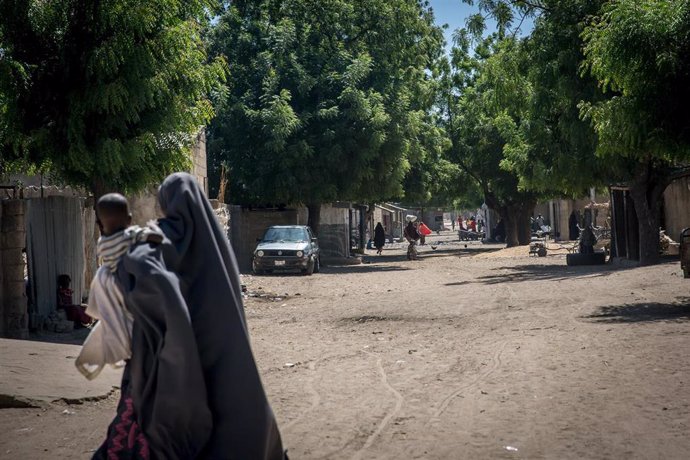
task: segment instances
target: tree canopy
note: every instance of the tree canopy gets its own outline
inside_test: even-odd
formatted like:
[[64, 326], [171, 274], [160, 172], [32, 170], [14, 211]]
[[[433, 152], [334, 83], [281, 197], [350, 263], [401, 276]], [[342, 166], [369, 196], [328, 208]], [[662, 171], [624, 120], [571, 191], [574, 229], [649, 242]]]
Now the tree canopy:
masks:
[[[269, 0], [220, 2], [216, 0], [166, 0], [91, 2], [80, 0], [0, 0], [0, 173], [19, 167], [51, 172], [64, 181], [99, 192], [109, 189], [134, 189], [159, 179], [169, 171], [187, 166], [189, 145], [197, 132], [208, 123], [208, 153], [212, 166], [222, 166], [229, 181], [229, 199], [238, 204], [306, 204], [318, 222], [319, 204], [342, 199], [369, 203], [393, 198], [421, 205], [439, 205], [476, 197], [477, 193], [506, 220], [510, 243], [525, 242], [524, 224], [538, 198], [581, 195], [588, 186], [627, 184], [638, 218], [642, 264], [656, 261], [660, 197], [669, 182], [690, 169], [690, 4], [683, 0], [497, 0], [476, 2], [480, 9], [455, 36], [450, 56], [443, 55], [443, 35], [427, 2], [415, 0]], [[534, 29], [524, 38], [517, 31], [527, 15], [534, 19]], [[496, 21], [496, 32], [485, 38], [486, 15]]]
[[539, 194], [519, 187], [519, 177], [505, 165], [508, 144], [518, 135], [519, 127], [527, 115], [529, 100], [532, 90], [526, 76], [526, 66], [519, 42], [511, 38], [502, 38], [500, 32], [480, 42], [473, 54], [470, 50], [469, 31], [463, 30], [458, 33], [449, 65], [443, 78], [445, 95], [443, 99], [445, 110], [444, 124], [452, 142], [452, 146], [447, 153], [448, 160], [457, 165], [465, 174], [466, 179], [475, 182], [481, 191], [487, 205], [499, 213], [505, 224], [508, 245], [526, 244], [529, 240], [529, 219]]
[[189, 166], [189, 148], [196, 135], [214, 114], [209, 95], [225, 77], [225, 66], [221, 57], [209, 62], [201, 38], [201, 27], [209, 21], [209, 12], [218, 6], [211, 0], [170, 0], [91, 2], [76, 0], [43, 1], [27, 0], [1, 0], [0, 5], [0, 128], [1, 167], [5, 173], [11, 168], [33, 169], [51, 173], [69, 184], [85, 187], [99, 194], [108, 189], [133, 190], [161, 179], [166, 173]]
[[[664, 190], [674, 177], [687, 173], [689, 124], [688, 53], [690, 49], [688, 3], [680, 0], [672, 1], [651, 0], [606, 2], [602, 0], [546, 0], [530, 2], [498, 0], [480, 3], [480, 9], [506, 27], [521, 14], [536, 14], [534, 31], [521, 43], [527, 68], [527, 83], [532, 89], [525, 117], [515, 127], [503, 150], [505, 158], [501, 166], [519, 176], [519, 188], [552, 195], [577, 194], [586, 187], [616, 183], [628, 185], [639, 222], [641, 264], [652, 263], [658, 259], [659, 203]], [[521, 85], [510, 89], [502, 78], [490, 86], [490, 91], [500, 92], [503, 88], [517, 94], [524, 92]], [[481, 31], [482, 20], [474, 19], [477, 30]]]
[[221, 16], [211, 39], [214, 54], [227, 56], [231, 75], [227, 88], [227, 96], [209, 130], [209, 156], [228, 167], [232, 201], [248, 204], [277, 203], [316, 204], [336, 200], [374, 201], [404, 196], [403, 181], [411, 166], [442, 150], [443, 134], [430, 111], [435, 95], [434, 65], [441, 54], [442, 36], [429, 8], [413, 0], [328, 0], [321, 2], [264, 0], [257, 2], [232, 2]]
[[584, 104], [583, 113], [591, 119], [599, 139], [597, 150], [600, 155], [630, 157], [646, 162], [654, 159], [669, 163], [690, 158], [690, 61], [687, 56], [690, 51], [690, 3], [680, 0], [648, 0], [638, 1], [625, 0], [605, 5], [597, 19], [584, 30], [586, 60], [583, 67], [599, 81], [601, 87], [613, 95], [605, 101]]

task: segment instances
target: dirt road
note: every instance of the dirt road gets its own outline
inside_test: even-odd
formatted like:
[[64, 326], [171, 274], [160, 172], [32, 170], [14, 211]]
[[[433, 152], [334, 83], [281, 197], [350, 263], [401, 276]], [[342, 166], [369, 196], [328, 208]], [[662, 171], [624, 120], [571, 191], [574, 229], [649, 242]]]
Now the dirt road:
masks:
[[[371, 459], [584, 458], [689, 458], [690, 440], [690, 282], [681, 278], [678, 263], [666, 263], [653, 267], [566, 267], [564, 254], [530, 259], [525, 250], [493, 252], [499, 247], [457, 242], [448, 234], [429, 238], [437, 248], [422, 247], [422, 261], [407, 262], [402, 247], [386, 248], [382, 256], [367, 255], [367, 263], [358, 266], [328, 267], [313, 276], [244, 277], [251, 295], [245, 302], [256, 358], [292, 459]], [[97, 446], [114, 411], [115, 398], [76, 406], [55, 405], [45, 409], [7, 409], [0, 411], [0, 452], [3, 458], [85, 458]]]

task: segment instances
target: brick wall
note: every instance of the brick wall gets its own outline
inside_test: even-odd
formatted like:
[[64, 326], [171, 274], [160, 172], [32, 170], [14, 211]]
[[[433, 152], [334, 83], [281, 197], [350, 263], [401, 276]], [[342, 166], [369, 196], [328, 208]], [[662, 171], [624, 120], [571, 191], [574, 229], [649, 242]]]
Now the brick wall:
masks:
[[298, 222], [297, 211], [293, 209], [284, 210], [280, 211], [276, 210], [249, 210], [243, 209], [239, 206], [231, 206], [230, 228], [231, 234], [230, 240], [237, 259], [240, 271], [244, 273], [250, 272], [252, 267], [252, 259], [254, 250], [257, 244], [257, 238], [261, 238], [269, 226], [276, 225], [297, 225]]
[[1, 278], [2, 287], [0, 291], [0, 335], [12, 338], [28, 338], [28, 322], [27, 301], [25, 293], [24, 275], [25, 265], [22, 251], [26, 243], [25, 220], [25, 208], [23, 200], [15, 199], [11, 200], [2, 200], [1, 205], [0, 244]]

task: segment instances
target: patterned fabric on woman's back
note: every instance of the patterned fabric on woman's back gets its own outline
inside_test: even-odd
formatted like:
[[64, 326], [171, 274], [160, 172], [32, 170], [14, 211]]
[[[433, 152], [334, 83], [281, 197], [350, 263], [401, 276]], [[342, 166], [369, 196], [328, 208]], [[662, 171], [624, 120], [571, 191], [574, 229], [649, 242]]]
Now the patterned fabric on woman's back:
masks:
[[129, 368], [125, 368], [123, 377], [120, 401], [117, 408], [116, 416], [109, 426], [106, 440], [94, 454], [93, 459], [100, 460], [148, 460], [150, 456], [149, 444], [137, 421], [132, 398], [130, 394]]

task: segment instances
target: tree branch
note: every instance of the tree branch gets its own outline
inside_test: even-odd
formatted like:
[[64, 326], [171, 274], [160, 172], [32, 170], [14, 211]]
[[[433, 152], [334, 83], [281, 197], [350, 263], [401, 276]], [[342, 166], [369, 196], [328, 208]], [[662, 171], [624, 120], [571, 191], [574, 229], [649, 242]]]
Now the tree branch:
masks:
[[528, 7], [530, 9], [535, 9], [547, 12], [551, 12], [552, 10], [551, 8], [544, 6], [541, 2], [537, 3], [532, 1], [524, 0], [508, 0], [511, 6], [516, 6], [518, 7], [523, 5]]

